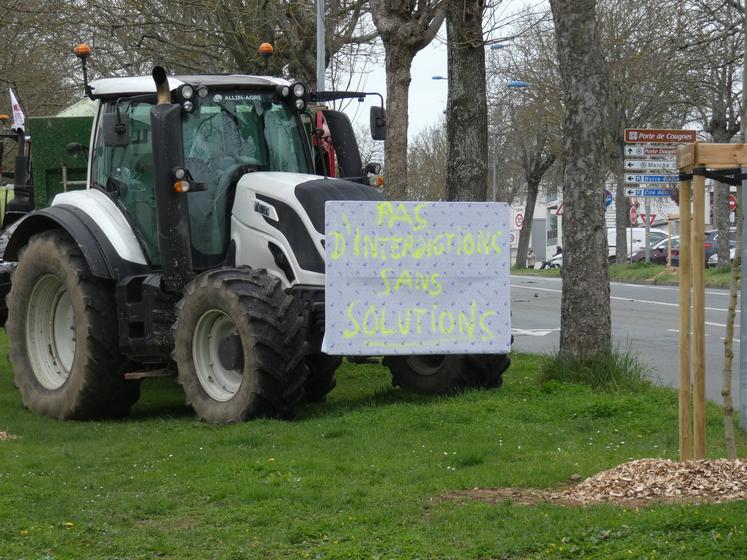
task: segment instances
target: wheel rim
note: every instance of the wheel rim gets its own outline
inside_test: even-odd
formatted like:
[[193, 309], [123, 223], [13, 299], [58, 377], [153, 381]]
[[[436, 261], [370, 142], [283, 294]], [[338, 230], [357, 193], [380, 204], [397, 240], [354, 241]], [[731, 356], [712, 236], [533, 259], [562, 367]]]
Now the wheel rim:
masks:
[[27, 311], [26, 332], [26, 342], [33, 373], [40, 384], [48, 390], [55, 390], [62, 386], [68, 378], [74, 362], [76, 344], [74, 312], [70, 296], [62, 280], [48, 273], [39, 279], [32, 290]]
[[419, 355], [407, 357], [408, 366], [419, 375], [427, 376], [434, 375], [439, 371], [446, 360], [446, 355]]
[[202, 315], [198, 321], [193, 336], [193, 360], [198, 380], [204, 391], [214, 400], [223, 402], [231, 399], [238, 391], [243, 380], [243, 369], [228, 369], [223, 366], [219, 357], [219, 345], [222, 339], [229, 336], [237, 335], [237, 327], [227, 314], [219, 310], [210, 310]]

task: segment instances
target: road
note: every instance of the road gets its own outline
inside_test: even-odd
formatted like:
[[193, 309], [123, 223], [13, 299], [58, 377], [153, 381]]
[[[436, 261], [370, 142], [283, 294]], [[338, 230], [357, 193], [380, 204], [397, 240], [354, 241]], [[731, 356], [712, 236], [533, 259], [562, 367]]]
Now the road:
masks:
[[[679, 311], [677, 286], [651, 286], [611, 283], [611, 298], [613, 342], [623, 348], [629, 343], [633, 352], [638, 354], [641, 361], [652, 368], [655, 381], [665, 386], [678, 387], [679, 365]], [[561, 279], [530, 276], [511, 276], [512, 324], [514, 331], [514, 351], [551, 353], [559, 347]], [[722, 372], [724, 361], [724, 341], [728, 299], [728, 290], [706, 288], [706, 393], [709, 400], [721, 403]], [[739, 308], [738, 304], [735, 328], [733, 377], [732, 392], [736, 408], [739, 401]]]

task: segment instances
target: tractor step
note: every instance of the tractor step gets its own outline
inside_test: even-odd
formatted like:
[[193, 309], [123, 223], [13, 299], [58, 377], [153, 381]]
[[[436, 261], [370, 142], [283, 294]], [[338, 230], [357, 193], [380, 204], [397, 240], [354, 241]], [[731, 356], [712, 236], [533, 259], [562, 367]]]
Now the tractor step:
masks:
[[170, 377], [175, 375], [175, 369], [167, 367], [160, 369], [146, 371], [132, 372], [128, 372], [124, 374], [125, 380], [139, 380], [147, 378], [151, 378]]

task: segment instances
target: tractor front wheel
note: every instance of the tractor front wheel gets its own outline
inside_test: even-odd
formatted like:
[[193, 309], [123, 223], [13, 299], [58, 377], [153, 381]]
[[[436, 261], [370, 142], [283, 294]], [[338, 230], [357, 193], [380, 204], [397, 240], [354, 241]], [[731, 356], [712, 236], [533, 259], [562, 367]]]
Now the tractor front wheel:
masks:
[[15, 375], [15, 382], [21, 393], [24, 405], [33, 411], [58, 419], [86, 419], [125, 415], [139, 396], [139, 382], [124, 380], [123, 373], [126, 361], [118, 349], [118, 335], [113, 284], [92, 276], [85, 259], [77, 245], [62, 231], [52, 230], [33, 235], [20, 257], [8, 298], [8, 318], [6, 329], [9, 341], [9, 353]]
[[503, 373], [510, 365], [510, 358], [504, 354], [496, 355], [437, 355], [391, 356], [385, 358], [383, 364], [391, 370], [393, 385], [399, 386], [403, 389], [423, 394], [451, 394], [468, 388], [496, 388], [501, 386]]
[[201, 274], [186, 287], [184, 298], [178, 303], [175, 330], [175, 357], [178, 367], [178, 375], [187, 399], [199, 418], [212, 423], [235, 423], [262, 416], [286, 418], [292, 415], [298, 402], [304, 395], [304, 387], [309, 371], [305, 361], [306, 345], [304, 336], [302, 303], [284, 291], [280, 282], [265, 271], [246, 268], [222, 268]]

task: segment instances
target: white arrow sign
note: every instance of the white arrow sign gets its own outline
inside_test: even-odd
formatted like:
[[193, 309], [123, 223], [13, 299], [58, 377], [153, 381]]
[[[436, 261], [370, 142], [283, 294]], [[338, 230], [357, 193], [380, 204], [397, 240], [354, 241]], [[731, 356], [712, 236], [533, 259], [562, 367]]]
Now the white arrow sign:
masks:
[[663, 147], [639, 145], [626, 145], [624, 152], [626, 157], [647, 156], [677, 156], [677, 147]]
[[677, 168], [676, 160], [625, 160], [624, 164], [626, 171], [637, 170], [676, 170]]
[[679, 176], [676, 174], [667, 175], [657, 174], [626, 174], [625, 178], [626, 184], [652, 184], [671, 183], [675, 183], [679, 181]]

